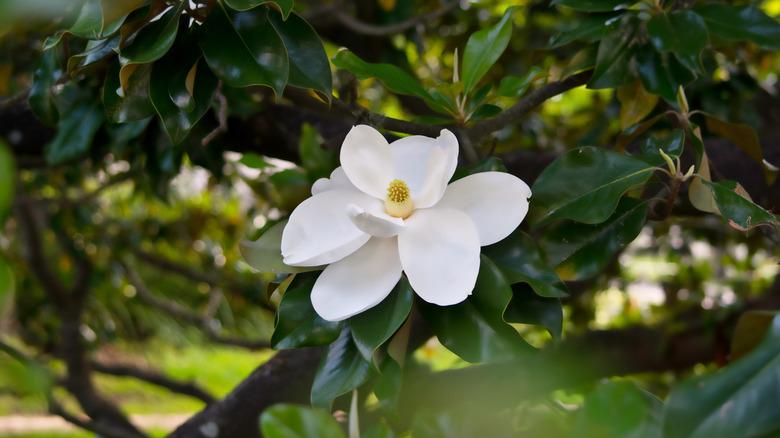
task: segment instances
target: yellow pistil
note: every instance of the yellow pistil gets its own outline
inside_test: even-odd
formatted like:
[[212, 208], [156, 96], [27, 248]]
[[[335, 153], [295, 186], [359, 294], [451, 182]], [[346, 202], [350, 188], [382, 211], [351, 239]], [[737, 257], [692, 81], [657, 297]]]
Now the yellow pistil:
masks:
[[386, 199], [385, 200], [385, 212], [393, 217], [406, 218], [410, 216], [413, 210], [413, 205], [409, 189], [405, 182], [395, 178], [388, 186]]

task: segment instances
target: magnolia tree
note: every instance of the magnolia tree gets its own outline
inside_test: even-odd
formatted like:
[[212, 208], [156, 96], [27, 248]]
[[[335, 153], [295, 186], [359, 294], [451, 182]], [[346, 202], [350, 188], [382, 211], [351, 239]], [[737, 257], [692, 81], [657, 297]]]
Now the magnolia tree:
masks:
[[[174, 437], [423, 436], [764, 437], [780, 434], [780, 320], [769, 310], [780, 307], [777, 261], [780, 147], [778, 82], [780, 30], [778, 1], [645, 0], [463, 1], [364, 0], [327, 2], [282, 0], [11, 0], [0, 5], [0, 134], [0, 217], [4, 222], [0, 268], [1, 358], [9, 392], [39, 394], [52, 414], [105, 437], [145, 437], [116, 400], [93, 382], [96, 374], [129, 376], [203, 401], [204, 408], [171, 432]], [[223, 397], [152, 369], [106, 360], [99, 352], [113, 343], [142, 344], [173, 330], [188, 331], [204, 341], [276, 352]]]

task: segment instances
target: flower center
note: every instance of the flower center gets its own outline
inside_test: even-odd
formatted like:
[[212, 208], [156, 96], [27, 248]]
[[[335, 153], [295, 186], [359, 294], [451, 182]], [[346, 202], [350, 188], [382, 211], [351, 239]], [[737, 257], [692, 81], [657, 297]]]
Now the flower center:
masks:
[[406, 218], [413, 212], [413, 205], [409, 189], [405, 182], [398, 179], [394, 179], [389, 184], [387, 190], [387, 195], [385, 201], [385, 212], [393, 217]]

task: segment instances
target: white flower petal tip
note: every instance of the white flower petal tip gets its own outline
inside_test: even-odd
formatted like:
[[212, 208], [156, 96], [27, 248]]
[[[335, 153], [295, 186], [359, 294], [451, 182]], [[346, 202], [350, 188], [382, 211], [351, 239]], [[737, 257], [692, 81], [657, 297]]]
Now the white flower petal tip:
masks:
[[311, 190], [312, 196], [329, 190], [337, 190], [341, 189], [346, 190], [352, 190], [359, 191], [348, 179], [342, 167], [338, 167], [332, 171], [329, 178], [320, 178], [313, 183]]
[[495, 243], [505, 238], [517, 228], [527, 215], [529, 207], [529, 200], [532, 195], [530, 187], [520, 179], [508, 173], [491, 171], [470, 175], [453, 182], [448, 187], [436, 208], [449, 208], [459, 210], [468, 215], [474, 223], [479, 233], [480, 245], [485, 246]]
[[352, 204], [348, 206], [348, 214], [355, 226], [364, 232], [376, 237], [391, 237], [395, 236], [401, 232], [405, 226], [403, 219], [390, 216], [380, 210], [372, 212], [367, 211], [359, 206]]
[[329, 321], [340, 321], [365, 311], [379, 304], [393, 289], [401, 277], [401, 267], [396, 238], [372, 238], [363, 247], [344, 259], [328, 266], [317, 279], [312, 289], [311, 300], [314, 309], [319, 316]]
[[329, 190], [308, 198], [293, 211], [282, 233], [281, 250], [285, 264], [292, 266], [317, 266], [332, 263], [352, 253], [364, 244], [371, 237], [354, 225], [347, 212], [347, 207], [353, 204], [367, 208], [378, 201], [356, 190]]
[[403, 269], [417, 295], [427, 302], [442, 306], [454, 305], [463, 301], [471, 294], [476, 283], [480, 262], [480, 243], [478, 231], [473, 222], [465, 213], [452, 209], [441, 209], [437, 208], [418, 210], [406, 221], [407, 227], [398, 237], [399, 252]]
[[366, 125], [356, 125], [348, 133], [342, 145], [340, 153], [340, 160], [344, 171], [350, 182], [361, 191], [378, 199], [383, 199], [389, 182], [394, 178], [393, 161], [390, 146], [385, 138], [375, 129]]

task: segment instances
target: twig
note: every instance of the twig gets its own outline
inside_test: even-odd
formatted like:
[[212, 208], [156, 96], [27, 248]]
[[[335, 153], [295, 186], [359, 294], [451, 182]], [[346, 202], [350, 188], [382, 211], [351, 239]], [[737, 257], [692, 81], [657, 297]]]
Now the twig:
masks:
[[186, 395], [199, 399], [207, 404], [214, 403], [216, 399], [205, 390], [193, 382], [184, 382], [173, 379], [161, 373], [152, 370], [139, 368], [126, 364], [108, 364], [92, 361], [91, 365], [94, 371], [104, 374], [122, 377], [132, 377], [157, 386], [165, 388], [175, 393]]
[[220, 81], [215, 94], [215, 99], [218, 101], [219, 105], [215, 112], [218, 120], [218, 126], [205, 136], [201, 141], [201, 146], [206, 146], [220, 134], [227, 131], [228, 127], [227, 118], [228, 120], [228, 102], [221, 90], [221, 83]]
[[333, 13], [336, 19], [344, 26], [355, 33], [372, 36], [392, 36], [406, 31], [420, 24], [424, 25], [445, 15], [457, 8], [459, 4], [458, 0], [453, 0], [434, 11], [407, 19], [403, 21], [386, 25], [377, 25], [364, 22], [356, 18], [339, 8], [334, 9]]
[[81, 418], [65, 410], [63, 406], [52, 397], [49, 397], [48, 404], [49, 413], [61, 417], [66, 421], [78, 427], [95, 433], [101, 436], [116, 438], [139, 438], [139, 435], [128, 432], [124, 429], [113, 426], [104, 422], [99, 422], [87, 419]]

